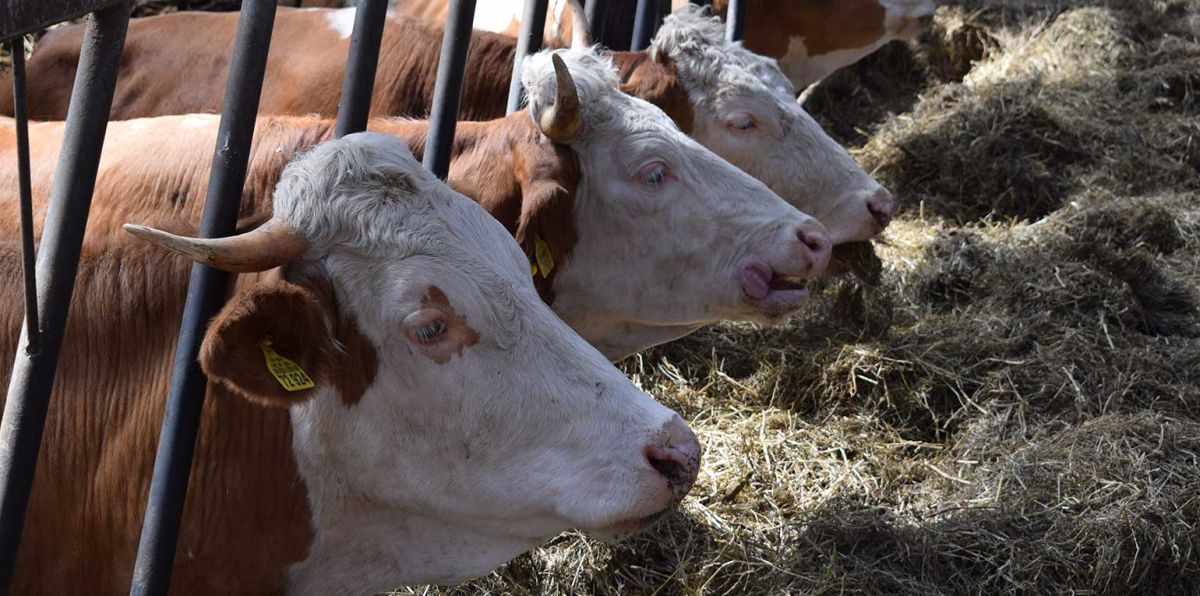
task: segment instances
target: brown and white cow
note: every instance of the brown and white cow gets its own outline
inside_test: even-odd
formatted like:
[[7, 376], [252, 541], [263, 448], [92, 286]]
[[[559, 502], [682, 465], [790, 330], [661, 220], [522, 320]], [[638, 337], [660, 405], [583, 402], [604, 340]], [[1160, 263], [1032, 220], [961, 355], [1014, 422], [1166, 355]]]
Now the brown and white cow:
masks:
[[[625, 92], [660, 106], [692, 138], [762, 181], [792, 205], [824, 222], [835, 243], [870, 239], [888, 223], [895, 207], [891, 195], [857, 165], [794, 100], [796, 91], [774, 62], [725, 41], [719, 20], [702, 16], [696, 9], [686, 9], [668, 18], [649, 52], [619, 52], [611, 54]], [[221, 103], [237, 14], [178, 13], [131, 21], [113, 113], [116, 118], [217, 111]], [[261, 109], [262, 113], [335, 116], [354, 11], [278, 10]], [[416, 19], [390, 19], [385, 30], [372, 109], [373, 114], [423, 117], [429, 111], [442, 32]], [[461, 116], [468, 121], [503, 117], [516, 41], [509, 37], [476, 31], [472, 41]], [[82, 29], [67, 27], [48, 33], [29, 62], [32, 117], [59, 119], [66, 111]], [[0, 113], [6, 96], [0, 92]]]
[[[796, 88], [802, 90], [840, 68], [853, 64], [891, 41], [910, 39], [922, 32], [932, 20], [935, 7], [932, 0], [748, 0], [745, 27], [745, 46], [756, 53], [778, 59], [781, 67]], [[524, 0], [490, 0], [477, 5], [474, 23], [476, 29], [518, 35]], [[545, 37], [565, 45], [570, 41], [573, 27], [568, 0], [549, 0]], [[449, 0], [396, 0], [394, 10], [399, 14], [421, 18], [441, 24], [445, 22]], [[727, 14], [729, 0], [714, 0], [712, 10], [723, 19]], [[671, 0], [672, 9], [677, 10], [690, 4], [687, 0]]]
[[[505, 229], [478, 206], [425, 172], [400, 140], [364, 132], [320, 145], [287, 166], [274, 195], [274, 214], [266, 224], [239, 236], [200, 241], [134, 225], [130, 231], [172, 251], [229, 271], [265, 273], [243, 277], [205, 335], [199, 361], [211, 380], [173, 578], [173, 594], [274, 593], [314, 594], [379, 593], [405, 584], [458, 582], [484, 573], [570, 527], [609, 537], [636, 532], [683, 497], [697, 476], [701, 446], [681, 418], [643, 393], [544, 306], [530, 281], [527, 260]], [[128, 587], [162, 408], [190, 262], [126, 236], [87, 239], [16, 575], [15, 593], [123, 593]], [[22, 316], [20, 259], [13, 243], [5, 243], [1, 261], [0, 380], [7, 380]], [[288, 359], [305, 374], [277, 377], [267, 362]], [[178, 229], [180, 222], [164, 215], [155, 224]]]
[[[802, 279], [822, 274], [832, 247], [820, 223], [783, 202], [763, 184], [709, 152], [681, 132], [656, 107], [618, 91], [616, 77], [608, 62], [590, 51], [556, 51], [568, 66], [559, 79], [547, 51], [532, 57], [526, 64], [526, 83], [531, 92], [531, 110], [487, 123], [460, 123], [448, 182], [480, 203], [518, 238], [533, 262], [543, 294], [567, 323], [612, 359], [682, 336], [716, 320], [778, 321], [795, 310], [807, 299]], [[206, 157], [214, 143], [219, 119], [211, 114], [112, 122], [106, 139], [88, 235], [115, 234], [121, 222], [168, 212], [198, 221], [208, 173]], [[312, 117], [260, 119], [246, 185], [243, 216], [259, 215], [269, 208], [268, 195], [282, 168], [293, 155], [329, 137], [333, 122]], [[61, 123], [39, 123], [30, 129], [39, 219], [43, 211], [63, 130]], [[2, 236], [16, 239], [15, 160], [0, 160], [0, 206]], [[423, 151], [428, 123], [399, 120], [373, 120], [370, 128], [403, 138], [413, 147]], [[555, 132], [547, 117], [565, 102], [579, 105], [567, 134]], [[11, 126], [0, 130], [0, 152], [16, 150]], [[555, 99], [560, 89], [577, 90], [578, 97]]]

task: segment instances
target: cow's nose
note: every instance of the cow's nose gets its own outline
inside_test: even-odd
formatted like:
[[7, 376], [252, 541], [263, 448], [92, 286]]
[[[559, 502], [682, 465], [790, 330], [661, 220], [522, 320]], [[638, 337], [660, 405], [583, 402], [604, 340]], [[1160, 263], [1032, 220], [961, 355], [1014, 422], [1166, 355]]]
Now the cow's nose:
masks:
[[831, 255], [832, 243], [827, 234], [819, 230], [800, 228], [796, 230], [796, 236], [802, 247], [802, 252], [806, 253], [811, 267], [810, 274], [814, 276], [821, 274], [828, 265]]
[[880, 228], [886, 228], [891, 221], [894, 214], [895, 206], [895, 202], [891, 193], [886, 188], [880, 188], [867, 202], [867, 208], [873, 218]]
[[677, 502], [683, 498], [692, 487], [698, 475], [701, 457], [701, 447], [694, 433], [683, 420], [676, 415], [663, 430], [663, 436], [656, 442], [645, 447], [644, 454], [651, 467], [667, 480], [673, 500]]

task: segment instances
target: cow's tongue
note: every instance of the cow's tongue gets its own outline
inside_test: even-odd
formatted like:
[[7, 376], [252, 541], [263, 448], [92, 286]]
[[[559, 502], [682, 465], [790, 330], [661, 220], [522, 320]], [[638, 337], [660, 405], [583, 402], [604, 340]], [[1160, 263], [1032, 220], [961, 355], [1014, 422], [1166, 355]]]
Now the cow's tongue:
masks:
[[763, 299], [771, 292], [770, 284], [773, 277], [773, 270], [763, 262], [754, 262], [744, 265], [739, 272], [742, 289], [747, 296], [753, 299]]

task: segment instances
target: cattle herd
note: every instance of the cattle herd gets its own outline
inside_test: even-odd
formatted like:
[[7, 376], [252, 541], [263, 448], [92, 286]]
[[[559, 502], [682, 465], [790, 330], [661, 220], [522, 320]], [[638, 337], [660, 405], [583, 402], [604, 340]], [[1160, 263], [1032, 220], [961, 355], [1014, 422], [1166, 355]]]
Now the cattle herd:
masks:
[[[719, 17], [680, 2], [645, 52], [610, 52], [591, 45], [582, 13], [554, 3], [548, 25], [555, 48], [529, 56], [522, 66], [527, 107], [504, 115], [516, 41], [506, 33], [522, 2], [481, 2], [479, 21], [499, 32], [474, 31], [449, 179], [444, 183], [421, 168], [442, 29], [445, 2], [398, 1], [385, 30], [368, 132], [331, 141], [354, 9], [279, 9], [236, 236], [212, 240], [196, 238], [238, 15], [184, 11], [131, 21], [92, 204], [78, 280], [14, 586], [15, 593], [122, 592], [128, 588], [180, 316], [192, 261], [240, 274], [222, 311], [209, 325], [199, 360], [210, 381], [172, 584], [174, 593], [363, 593], [409, 584], [459, 582], [482, 574], [570, 528], [613, 539], [641, 530], [685, 497], [701, 469], [700, 443], [682, 418], [633, 385], [611, 362], [718, 321], [779, 322], [808, 298], [807, 281], [839, 271], [833, 248], [876, 237], [893, 218], [894, 199], [818, 126], [795, 99], [807, 84], [894, 39], [915, 35], [933, 15], [929, 0], [750, 2], [745, 44], [726, 42]], [[48, 32], [29, 59], [30, 133], [36, 230], [42, 227], [82, 38], [81, 25]], [[0, 233], [4, 240], [0, 366], [11, 364], [22, 319], [15, 122], [0, 120]], [[10, 82], [0, 81], [0, 112], [12, 115]]]

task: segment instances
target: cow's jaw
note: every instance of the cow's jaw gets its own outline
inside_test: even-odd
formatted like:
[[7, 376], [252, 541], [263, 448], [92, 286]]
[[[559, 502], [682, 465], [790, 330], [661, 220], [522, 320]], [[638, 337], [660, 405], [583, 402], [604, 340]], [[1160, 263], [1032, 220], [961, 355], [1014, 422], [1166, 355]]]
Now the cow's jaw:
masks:
[[472, 525], [410, 513], [404, 513], [352, 499], [342, 503], [336, 513], [327, 509], [314, 530], [314, 541], [307, 558], [290, 569], [287, 593], [302, 595], [385, 593], [407, 585], [432, 584], [446, 585], [455, 584], [486, 574], [515, 557], [532, 549], [552, 536], [511, 536], [487, 533]]

